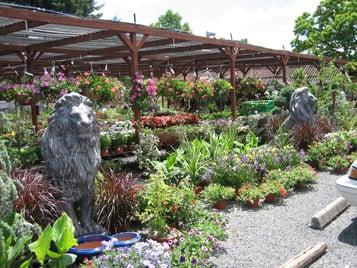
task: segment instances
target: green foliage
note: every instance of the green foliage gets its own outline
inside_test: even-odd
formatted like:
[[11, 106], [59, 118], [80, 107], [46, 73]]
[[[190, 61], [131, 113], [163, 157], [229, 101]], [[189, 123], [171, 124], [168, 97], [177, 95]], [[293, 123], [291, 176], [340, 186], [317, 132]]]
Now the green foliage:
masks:
[[184, 175], [189, 177], [190, 180], [195, 184], [200, 184], [201, 180], [201, 176], [206, 169], [209, 164], [210, 152], [206, 142], [195, 139], [191, 142], [187, 142], [180, 148], [177, 151], [178, 166], [181, 170]]
[[292, 93], [294, 92], [295, 88], [291, 86], [284, 86], [279, 90], [278, 95], [275, 96], [273, 100], [274, 100], [275, 107], [276, 106], [280, 108], [285, 110], [289, 108], [290, 101]]
[[17, 4], [30, 6], [43, 8], [47, 9], [75, 15], [85, 17], [90, 17], [99, 18], [103, 15], [99, 13], [93, 14], [101, 9], [103, 5], [97, 5], [95, 0], [56, 0], [52, 1], [30, 0], [7, 0], [3, 2], [13, 3]]
[[[56, 220], [53, 226], [49, 225], [45, 228], [36, 241], [32, 243], [28, 246], [31, 252], [33, 252], [36, 256], [37, 261], [43, 266], [58, 268], [64, 268], [69, 266], [73, 264], [76, 259], [76, 255], [71, 254], [67, 253], [70, 248], [77, 245], [77, 240], [74, 236], [74, 227], [72, 221], [67, 214], [63, 213], [61, 217]], [[51, 246], [52, 242], [55, 246], [55, 249]]]
[[349, 156], [345, 155], [343, 156], [339, 155], [335, 155], [328, 159], [326, 164], [327, 164], [328, 167], [335, 171], [346, 170], [352, 163], [354, 159]]
[[191, 224], [182, 232], [182, 236], [179, 240], [173, 241], [171, 261], [172, 267], [212, 267], [212, 264], [210, 263], [208, 258], [219, 249], [218, 240], [224, 240], [226, 236], [224, 229], [224, 223], [223, 216], [203, 210], [202, 210], [196, 220], [196, 221]]
[[178, 186], [170, 185], [165, 183], [165, 176], [161, 173], [157, 173], [150, 176], [149, 183], [138, 195], [138, 198], [140, 202], [141, 212], [139, 216], [140, 220], [144, 223], [146, 223], [151, 234], [155, 236], [164, 237], [170, 233], [169, 223], [179, 223], [183, 224], [193, 222], [198, 216], [197, 212], [199, 208], [195, 199], [195, 195], [193, 190], [193, 186], [186, 181], [182, 181]]
[[141, 133], [140, 138], [140, 142], [136, 147], [135, 152], [138, 160], [139, 166], [140, 169], [147, 170], [151, 170], [153, 167], [153, 162], [159, 159], [160, 153], [158, 147], [158, 145], [159, 141], [157, 137], [149, 131], [145, 133]]
[[296, 166], [301, 163], [303, 159], [301, 155], [290, 145], [285, 146], [281, 148], [279, 148], [272, 146], [263, 145], [263, 146], [258, 147], [251, 150], [246, 154], [249, 159], [254, 159], [254, 161], [260, 165], [264, 166], [267, 171], [277, 169], [283, 170], [288, 167], [292, 167]]
[[17, 193], [15, 184], [10, 177], [10, 173], [11, 167], [9, 158], [7, 152], [6, 148], [0, 140], [0, 208], [1, 206], [0, 215], [0, 221], [9, 213], [10, 213], [12, 209], [13, 203], [17, 198]]
[[30, 114], [27, 112], [23, 112], [19, 113], [0, 113], [0, 139], [5, 140], [5, 144], [12, 164], [12, 166], [20, 168], [32, 166], [39, 163], [41, 158], [38, 135], [34, 135], [33, 125], [32, 127], [31, 123]]
[[314, 13], [312, 14], [305, 12], [296, 19], [294, 31], [295, 37], [291, 44], [295, 51], [301, 52], [306, 50], [312, 52], [317, 55], [322, 55], [326, 56], [339, 57], [352, 60], [356, 60], [356, 31], [355, 27], [357, 18], [357, 5], [355, 0], [323, 0], [318, 6]]
[[224, 199], [228, 200], [229, 199], [233, 199], [233, 198], [235, 194], [235, 190], [234, 188], [222, 186], [223, 185], [213, 183], [207, 186], [202, 193], [203, 198], [207, 201], [212, 204], [219, 200]]
[[304, 69], [302, 68], [299, 68], [295, 69], [292, 75], [293, 85], [293, 87], [299, 88], [300, 87], [308, 86], [309, 84], [309, 79]]
[[246, 153], [252, 149], [258, 147], [259, 143], [259, 137], [256, 136], [254, 132], [250, 131], [249, 131], [245, 138], [245, 142], [243, 143], [241, 143], [237, 141], [235, 142], [235, 146], [234, 151], [237, 153]]
[[264, 193], [263, 192], [259, 187], [252, 185], [245, 185], [239, 192], [239, 199], [244, 202], [246, 201], [250, 201], [253, 202], [256, 200], [264, 197]]
[[259, 99], [264, 98], [265, 89], [266, 87], [260, 79], [257, 79], [253, 77], [249, 77], [247, 76], [243, 78], [239, 78], [238, 81], [237, 96], [239, 100], [249, 101], [250, 100], [255, 100]]
[[167, 221], [168, 214], [171, 213], [172, 207], [176, 204], [175, 189], [165, 183], [164, 179], [164, 175], [158, 173], [150, 176], [149, 182], [147, 186], [139, 195], [140, 205], [143, 209], [142, 213], [140, 213], [139, 217], [142, 222], [147, 224], [148, 228], [152, 235], [159, 236], [166, 236], [169, 232], [169, 227]]
[[231, 111], [229, 109], [225, 109], [225, 110], [217, 112], [204, 113], [200, 114], [201, 121], [202, 120], [212, 120], [223, 119], [227, 119], [231, 117]]
[[110, 135], [104, 135], [100, 136], [100, 144], [102, 149], [109, 149], [111, 146], [112, 142], [110, 137], [108, 136]]
[[22, 258], [23, 252], [27, 244], [32, 238], [32, 233], [27, 233], [16, 239], [16, 234], [14, 234], [12, 227], [18, 223], [17, 218], [21, 215], [14, 213], [9, 213], [4, 221], [0, 221], [0, 267], [5, 268], [13, 268], [18, 267], [22, 268], [29, 267], [32, 258]]
[[309, 147], [307, 154], [307, 161], [317, 168], [322, 169], [329, 169], [328, 161], [331, 157], [339, 155], [343, 156], [348, 154], [353, 146], [351, 141], [355, 139], [357, 135], [356, 131], [351, 131], [349, 132], [344, 131], [340, 132], [336, 132], [331, 134], [321, 141], [315, 143]]
[[186, 32], [192, 32], [192, 30], [187, 22], [182, 24], [182, 17], [180, 14], [169, 9], [170, 10], [167, 10], [165, 14], [160, 16], [159, 17], [157, 22], [151, 24], [150, 26], [154, 27], [171, 29]]
[[259, 185], [259, 187], [263, 195], [266, 196], [270, 194], [272, 194], [277, 197], [281, 196], [280, 195], [280, 190], [281, 186], [279, 182], [279, 181], [268, 180]]
[[305, 164], [304, 164], [292, 168], [287, 170], [274, 170], [270, 171], [267, 175], [267, 181], [276, 181], [280, 182], [283, 187], [284, 185], [284, 188], [289, 190], [293, 189], [296, 185], [301, 183], [304, 184], [309, 184], [313, 182], [317, 177], [316, 172], [309, 166]]
[[207, 175], [210, 176], [210, 181], [226, 186], [229, 186], [237, 188], [243, 185], [241, 184], [254, 182], [257, 176], [255, 169], [251, 163], [242, 161], [237, 155], [233, 154], [226, 154], [216, 159], [218, 160], [212, 163], [210, 171], [212, 174], [208, 173]]

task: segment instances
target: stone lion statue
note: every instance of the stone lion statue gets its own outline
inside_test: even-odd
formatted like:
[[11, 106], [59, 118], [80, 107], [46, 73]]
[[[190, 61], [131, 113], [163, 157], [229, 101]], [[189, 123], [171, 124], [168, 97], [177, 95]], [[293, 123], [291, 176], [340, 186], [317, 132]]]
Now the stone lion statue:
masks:
[[99, 132], [96, 120], [95, 115], [91, 108], [91, 103], [89, 99], [77, 93], [71, 93], [63, 96], [56, 102], [54, 111], [50, 116], [48, 120], [48, 128], [45, 130], [41, 140], [41, 151], [46, 165], [47, 171], [57, 186], [64, 192], [65, 204], [64, 210], [72, 219], [76, 229], [76, 235], [82, 235], [98, 231], [98, 227], [95, 226], [92, 215], [92, 211], [94, 200], [94, 179], [101, 161], [100, 153]]
[[312, 124], [314, 121], [314, 115], [316, 112], [316, 104], [317, 100], [314, 95], [313, 95], [308, 91], [307, 87], [303, 87], [295, 90], [291, 97], [289, 111], [289, 115], [284, 124], [285, 129], [291, 130], [296, 124], [301, 123], [305, 123]]

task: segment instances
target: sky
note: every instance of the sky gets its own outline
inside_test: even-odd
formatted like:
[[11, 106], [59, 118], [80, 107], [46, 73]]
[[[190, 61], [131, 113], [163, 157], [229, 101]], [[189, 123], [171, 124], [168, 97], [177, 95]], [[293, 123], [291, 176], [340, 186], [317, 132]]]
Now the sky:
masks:
[[133, 22], [133, 14], [136, 13], [136, 20], [138, 24], [148, 25], [153, 22], [157, 21], [158, 17], [163, 14], [169, 9], [179, 13], [183, 18], [183, 22], [188, 22], [193, 30], [193, 34], [205, 36], [207, 31], [216, 33], [216, 38], [221, 38], [230, 39], [230, 33], [236, 41], [246, 37], [249, 43], [276, 49], [284, 49], [291, 50], [290, 42], [294, 37], [293, 31], [295, 19], [305, 11], [309, 12], [313, 12], [321, 0], [213, 0], [128, 0], [124, 1], [118, 0], [97, 0], [97, 4], [105, 4], [101, 10], [103, 14], [103, 19], [110, 19], [116, 16], [123, 22]]

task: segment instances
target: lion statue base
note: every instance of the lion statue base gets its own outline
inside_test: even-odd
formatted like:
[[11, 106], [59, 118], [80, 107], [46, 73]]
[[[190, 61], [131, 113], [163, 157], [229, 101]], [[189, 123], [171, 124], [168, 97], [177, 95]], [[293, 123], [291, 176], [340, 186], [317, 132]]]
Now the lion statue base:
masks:
[[46, 169], [53, 182], [63, 191], [65, 201], [64, 210], [72, 219], [78, 236], [102, 231], [99, 227], [95, 225], [93, 218], [93, 208], [95, 195], [94, 190], [94, 182], [97, 171], [101, 162], [99, 136], [99, 132], [94, 112], [91, 108], [91, 103], [89, 99], [77, 93], [70, 93], [63, 96], [56, 102], [54, 111], [50, 116], [48, 120], [48, 126], [41, 139], [41, 152], [46, 165]]
[[315, 96], [309, 92], [307, 87], [303, 87], [295, 90], [291, 97], [289, 111], [289, 116], [285, 121], [283, 125], [286, 130], [292, 129], [296, 124], [302, 123], [313, 124], [314, 120], [314, 116], [316, 112], [316, 106], [317, 100]]

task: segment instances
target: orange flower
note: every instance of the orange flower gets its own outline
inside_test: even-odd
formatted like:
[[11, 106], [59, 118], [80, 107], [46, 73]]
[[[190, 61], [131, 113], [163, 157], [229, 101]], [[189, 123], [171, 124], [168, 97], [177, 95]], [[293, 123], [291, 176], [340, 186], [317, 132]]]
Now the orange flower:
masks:
[[178, 210], [179, 207], [178, 204], [174, 204], [172, 207], [171, 211], [174, 213]]

